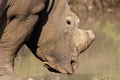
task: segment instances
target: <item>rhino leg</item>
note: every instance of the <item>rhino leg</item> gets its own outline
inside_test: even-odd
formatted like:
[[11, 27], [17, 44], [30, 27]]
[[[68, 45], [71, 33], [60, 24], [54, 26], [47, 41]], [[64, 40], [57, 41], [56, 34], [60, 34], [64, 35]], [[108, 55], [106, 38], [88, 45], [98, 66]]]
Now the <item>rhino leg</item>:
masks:
[[[16, 54], [30, 34], [32, 33], [34, 26], [39, 18], [37, 14], [39, 12], [43, 9], [44, 5], [44, 4], [43, 0], [4, 0], [0, 1], [0, 9], [3, 8], [5, 9], [0, 10], [0, 15], [2, 18], [0, 20], [0, 80], [24, 80], [19, 78], [15, 75], [13, 67], [14, 67], [14, 61]], [[2, 4], [6, 2], [4, 1], [6, 1], [7, 5], [9, 5], [7, 9], [6, 10], [6, 5], [1, 7]], [[3, 13], [4, 11], [4, 15]]]
[[18, 79], [15, 77], [13, 77], [17, 79], [12, 79], [13, 76], [16, 76], [12, 74], [14, 74], [13, 66], [14, 64], [14, 60], [17, 52], [20, 48], [24, 42], [25, 40], [30, 34], [33, 29], [33, 27], [36, 22], [38, 18], [39, 17], [35, 15], [31, 15], [29, 16], [23, 20], [23, 21], [17, 18], [14, 18], [6, 27], [3, 34], [2, 35], [0, 39], [0, 80], [1, 79], [3, 75], [3, 79], [2, 80], [7, 80], [9, 79], [7, 78], [11, 78], [9, 80], [21, 80], [22, 79]]

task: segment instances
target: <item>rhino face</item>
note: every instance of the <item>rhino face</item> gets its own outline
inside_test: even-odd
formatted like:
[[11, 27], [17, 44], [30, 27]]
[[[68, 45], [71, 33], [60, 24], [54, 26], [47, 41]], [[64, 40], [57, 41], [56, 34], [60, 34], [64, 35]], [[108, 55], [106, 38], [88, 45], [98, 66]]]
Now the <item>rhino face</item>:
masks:
[[53, 11], [50, 14], [47, 22], [43, 28], [38, 42], [37, 55], [39, 57], [44, 61], [47, 66], [47, 68], [49, 68], [53, 69], [62, 73], [70, 73], [70, 74], [74, 72], [77, 67], [78, 63], [78, 57], [80, 53], [84, 51], [84, 50], [88, 48], [88, 47], [93, 41], [95, 37], [92, 31], [88, 30], [86, 30], [78, 29], [79, 25], [79, 21], [80, 22], [77, 16], [71, 11], [70, 10], [66, 1], [64, 0], [56, 0], [55, 5], [55, 7], [53, 7]]

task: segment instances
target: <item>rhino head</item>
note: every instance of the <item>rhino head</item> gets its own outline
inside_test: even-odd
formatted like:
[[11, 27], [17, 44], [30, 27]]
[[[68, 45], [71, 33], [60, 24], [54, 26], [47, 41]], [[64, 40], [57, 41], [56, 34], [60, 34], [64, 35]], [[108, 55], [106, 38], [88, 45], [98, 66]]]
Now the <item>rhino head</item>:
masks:
[[78, 65], [78, 58], [79, 54], [89, 47], [89, 46], [93, 41], [95, 38], [94, 33], [90, 30], [83, 30], [78, 28], [79, 26], [80, 21], [78, 17], [70, 10], [68, 5], [66, 1], [64, 0], [55, 0], [53, 8], [48, 16], [48, 19], [46, 23], [42, 28], [38, 41], [37, 46], [37, 50], [36, 54], [45, 64], [48, 69], [53, 69], [51, 70], [57, 71], [61, 73], [63, 73], [72, 74], [76, 69]]

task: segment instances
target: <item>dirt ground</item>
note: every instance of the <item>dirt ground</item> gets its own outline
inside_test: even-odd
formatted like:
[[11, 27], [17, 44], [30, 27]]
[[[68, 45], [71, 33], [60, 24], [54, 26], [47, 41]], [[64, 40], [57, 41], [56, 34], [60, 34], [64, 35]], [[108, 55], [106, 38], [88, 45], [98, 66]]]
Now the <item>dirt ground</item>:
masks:
[[[51, 79], [52, 80], [75, 80], [120, 80], [120, 43], [119, 45], [120, 39], [120, 0], [69, 0], [69, 3], [72, 10], [77, 14], [80, 19], [81, 23], [80, 24], [80, 28], [85, 29], [92, 29], [96, 36], [96, 39], [92, 46], [86, 51], [82, 54], [80, 55], [79, 60], [80, 65], [78, 69], [71, 77], [69, 76], [70, 78], [64, 79], [64, 77], [61, 79], [60, 78], [55, 76], [54, 79]], [[44, 80], [43, 77], [45, 77], [48, 72], [43, 66], [41, 66], [42, 63], [34, 57], [31, 53], [26, 46], [23, 46], [23, 47], [20, 52], [21, 57], [18, 56], [16, 60], [15, 69], [18, 75], [25, 77], [25, 76], [32, 77], [36, 80]], [[49, 80], [50, 80], [50, 76], [49, 78], [48, 76]], [[47, 79], [48, 78], [44, 79], [47, 80]], [[27, 56], [29, 57], [24, 57]]]

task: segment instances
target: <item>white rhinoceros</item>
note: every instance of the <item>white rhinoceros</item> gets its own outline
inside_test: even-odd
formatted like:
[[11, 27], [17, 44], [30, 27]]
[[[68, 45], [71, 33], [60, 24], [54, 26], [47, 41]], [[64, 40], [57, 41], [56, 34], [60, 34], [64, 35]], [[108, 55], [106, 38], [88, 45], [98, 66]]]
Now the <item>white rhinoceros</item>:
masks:
[[17, 53], [23, 44], [26, 44], [36, 56], [38, 58], [45, 62], [45, 63], [49, 69], [63, 73], [72, 74], [75, 70], [77, 67], [77, 62], [79, 54], [89, 47], [88, 46], [93, 42], [93, 41], [95, 37], [92, 31], [88, 30], [86, 30], [78, 29], [79, 25], [79, 20], [77, 16], [70, 10], [68, 4], [66, 0], [0, 0], [0, 80], [24, 80], [22, 79], [17, 77], [15, 73], [13, 68], [14, 66], [14, 60], [16, 56]]

